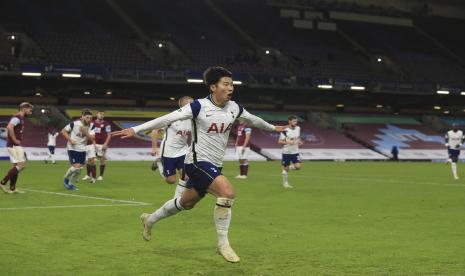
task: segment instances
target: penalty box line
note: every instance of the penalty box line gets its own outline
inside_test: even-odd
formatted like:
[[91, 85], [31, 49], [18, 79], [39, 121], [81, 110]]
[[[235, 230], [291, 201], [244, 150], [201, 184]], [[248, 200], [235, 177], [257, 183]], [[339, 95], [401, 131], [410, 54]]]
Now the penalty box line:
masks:
[[116, 199], [101, 197], [90, 196], [73, 194], [45, 191], [41, 190], [27, 189], [22, 189], [25, 191], [33, 192], [38, 193], [54, 195], [61, 196], [73, 197], [77, 198], [90, 199], [108, 201], [118, 203], [122, 203], [130, 205], [140, 205], [142, 206], [147, 205], [151, 205], [151, 203], [142, 202], [130, 200], [126, 200]]

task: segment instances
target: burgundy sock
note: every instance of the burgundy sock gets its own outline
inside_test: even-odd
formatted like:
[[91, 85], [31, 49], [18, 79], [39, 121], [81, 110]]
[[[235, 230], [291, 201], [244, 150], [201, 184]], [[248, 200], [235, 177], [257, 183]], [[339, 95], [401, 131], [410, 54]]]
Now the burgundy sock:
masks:
[[246, 175], [247, 177], [249, 165], [247, 164], [248, 165], [244, 165], [244, 175]]
[[19, 174], [17, 173], [13, 175], [12, 176], [10, 179], [10, 190], [13, 191], [16, 189], [16, 184]]
[[6, 176], [1, 180], [2, 185], [6, 184], [14, 175], [17, 175], [19, 171], [17, 170], [16, 166], [12, 168], [11, 168], [8, 172]]
[[104, 177], [103, 176], [105, 168], [105, 165], [100, 165], [100, 176]]
[[90, 165], [90, 169], [92, 178], [96, 178], [96, 165]]
[[86, 166], [87, 172], [87, 176], [91, 176], [91, 165], [87, 164]]

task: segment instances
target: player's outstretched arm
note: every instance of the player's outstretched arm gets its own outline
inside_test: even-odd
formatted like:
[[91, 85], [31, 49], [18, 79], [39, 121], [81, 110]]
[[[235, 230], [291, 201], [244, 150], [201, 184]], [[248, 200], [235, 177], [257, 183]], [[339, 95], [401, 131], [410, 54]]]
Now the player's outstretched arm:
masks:
[[287, 126], [275, 126], [267, 122], [261, 118], [250, 113], [244, 109], [240, 117], [242, 119], [252, 126], [266, 130], [271, 131], [281, 132], [284, 131]]
[[112, 136], [119, 136], [123, 139], [133, 137], [139, 132], [144, 131], [163, 128], [172, 123], [176, 121], [181, 120], [189, 119], [193, 118], [191, 107], [190, 105], [185, 105], [185, 106], [177, 110], [165, 115], [155, 119], [134, 127], [117, 131], [111, 133]]

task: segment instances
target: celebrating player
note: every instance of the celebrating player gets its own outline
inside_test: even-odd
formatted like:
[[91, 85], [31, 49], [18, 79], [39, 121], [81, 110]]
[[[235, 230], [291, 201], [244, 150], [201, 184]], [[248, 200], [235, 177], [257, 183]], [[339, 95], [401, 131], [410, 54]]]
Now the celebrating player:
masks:
[[458, 129], [458, 128], [457, 124], [453, 123], [452, 128], [452, 130], [449, 130], [445, 135], [445, 145], [448, 151], [448, 155], [449, 157], [448, 161], [451, 165], [452, 173], [455, 180], [459, 179], [457, 172], [457, 164], [460, 153], [460, 150], [464, 140], [463, 131]]
[[[87, 147], [87, 175], [81, 180], [88, 180], [92, 183], [95, 183], [95, 180], [103, 181], [103, 176], [105, 169], [106, 151], [107, 151], [109, 142], [111, 138], [111, 126], [108, 122], [104, 120], [104, 111], [99, 110], [101, 111], [97, 111], [97, 119], [92, 122], [94, 129], [95, 135], [95, 139], [91, 143], [89, 140]], [[100, 168], [100, 173], [97, 179], [96, 174], [96, 158], [99, 162]]]
[[[180, 197], [186, 188], [186, 178], [184, 170], [184, 164], [185, 156], [188, 151], [188, 137], [191, 133], [191, 120], [186, 119], [174, 122], [164, 128], [164, 137], [161, 143], [160, 148], [161, 148], [160, 161], [156, 162], [159, 171], [162, 172], [163, 177], [168, 184], [176, 183], [176, 171], [179, 170], [179, 181], [175, 191], [175, 197]], [[154, 129], [152, 132], [152, 155], [158, 156], [158, 149], [157, 145], [158, 129]], [[194, 100], [188, 96], [184, 96], [178, 100], [179, 108], [191, 103]]]
[[[21, 146], [23, 138], [24, 122], [24, 118], [32, 114], [33, 105], [27, 102], [24, 102], [19, 105], [19, 112], [12, 116], [7, 126], [7, 148], [10, 160], [13, 166], [8, 172], [4, 178], [0, 182], [0, 188], [6, 193], [24, 193], [24, 192], [16, 188], [16, 184], [18, 177], [19, 173], [25, 168], [27, 159], [24, 150], [22, 146]], [[10, 180], [10, 190], [7, 189], [6, 184]]]
[[289, 126], [280, 135], [278, 142], [279, 144], [283, 145], [282, 160], [282, 169], [283, 184], [284, 188], [294, 188], [288, 182], [288, 174], [290, 169], [301, 170], [301, 161], [299, 153], [299, 146], [303, 144], [300, 138], [300, 127], [297, 125], [298, 121], [297, 116], [293, 115], [288, 117]]
[[51, 129], [48, 133], [48, 140], [47, 145], [49, 152], [48, 156], [44, 160], [45, 163], [47, 163], [51, 160], [52, 164], [56, 164], [55, 157], [56, 139], [59, 134], [55, 129]]
[[92, 121], [92, 113], [89, 109], [84, 109], [80, 119], [66, 125], [61, 132], [67, 141], [67, 146], [69, 159], [71, 166], [64, 175], [64, 188], [71, 190], [79, 190], [75, 185], [79, 179], [79, 175], [82, 167], [85, 163], [86, 159], [87, 141], [93, 141], [95, 135], [91, 121]]
[[237, 136], [235, 145], [236, 147], [236, 154], [238, 158], [240, 165], [240, 174], [235, 178], [240, 179], [247, 179], [249, 165], [248, 164], [248, 156], [250, 149], [249, 145], [251, 136], [252, 130], [246, 123], [243, 123], [238, 126], [237, 132]]
[[217, 247], [218, 251], [227, 261], [239, 263], [240, 259], [229, 244], [228, 233], [231, 217], [231, 207], [234, 201], [235, 195], [233, 187], [229, 181], [221, 172], [224, 157], [230, 130], [233, 123], [238, 119], [246, 120], [253, 126], [270, 131], [282, 131], [284, 127], [271, 125], [260, 118], [253, 115], [231, 100], [233, 92], [233, 82], [231, 72], [221, 67], [210, 67], [204, 73], [204, 80], [210, 91], [210, 95], [206, 98], [197, 100], [173, 112], [135, 127], [115, 132], [114, 135], [126, 138], [134, 136], [137, 132], [165, 127], [179, 120], [192, 119], [193, 141], [185, 160], [185, 169], [189, 179], [186, 186], [191, 188], [185, 190], [180, 199], [176, 198], [170, 200], [152, 214], [142, 214], [141, 219], [144, 227], [143, 238], [147, 241], [151, 239], [151, 230], [153, 225], [162, 219], [176, 214], [183, 210], [192, 209], [208, 192], [216, 197], [216, 205], [214, 211], [214, 219], [217, 231], [218, 243]]

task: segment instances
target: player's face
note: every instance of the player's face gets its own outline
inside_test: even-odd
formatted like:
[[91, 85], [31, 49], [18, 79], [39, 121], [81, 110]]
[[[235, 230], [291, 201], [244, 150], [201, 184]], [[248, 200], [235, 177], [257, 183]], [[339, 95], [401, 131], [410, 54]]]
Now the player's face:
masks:
[[297, 119], [293, 119], [289, 121], [289, 125], [292, 127], [293, 127], [297, 126], [298, 122], [298, 120]]
[[83, 115], [81, 118], [82, 121], [84, 125], [88, 126], [88, 124], [89, 126], [92, 120], [92, 115]]
[[233, 86], [233, 82], [232, 78], [228, 77], [222, 77], [217, 84], [211, 86], [212, 93], [214, 94], [216, 99], [221, 103], [225, 103], [231, 100], [234, 88]]
[[104, 119], [104, 114], [105, 116], [104, 112], [98, 112], [97, 115], [97, 119], [102, 120]]
[[32, 115], [33, 108], [26, 108], [24, 109], [24, 113], [27, 117], [28, 116]]

